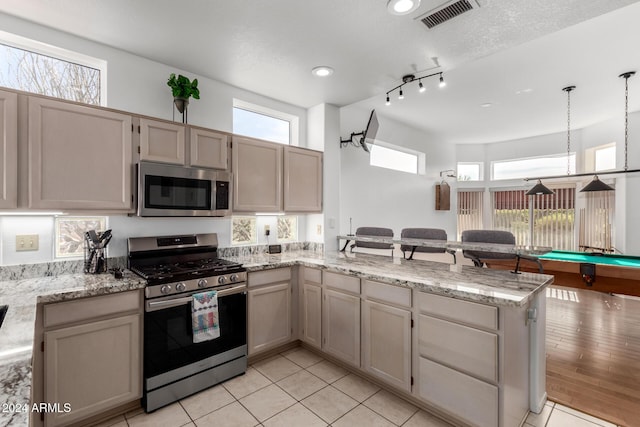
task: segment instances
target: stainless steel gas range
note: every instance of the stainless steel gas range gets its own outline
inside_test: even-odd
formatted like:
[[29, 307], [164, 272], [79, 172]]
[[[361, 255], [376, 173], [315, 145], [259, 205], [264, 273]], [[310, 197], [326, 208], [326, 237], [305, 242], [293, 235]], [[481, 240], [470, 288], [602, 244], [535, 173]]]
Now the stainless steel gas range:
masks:
[[[247, 303], [246, 271], [241, 265], [217, 257], [217, 234], [128, 238], [128, 267], [147, 281], [145, 290], [143, 394], [143, 406], [146, 412], [150, 412], [175, 401], [245, 372], [247, 365]], [[220, 337], [211, 340], [197, 343], [193, 342], [191, 306], [194, 294], [211, 290], [217, 290]]]

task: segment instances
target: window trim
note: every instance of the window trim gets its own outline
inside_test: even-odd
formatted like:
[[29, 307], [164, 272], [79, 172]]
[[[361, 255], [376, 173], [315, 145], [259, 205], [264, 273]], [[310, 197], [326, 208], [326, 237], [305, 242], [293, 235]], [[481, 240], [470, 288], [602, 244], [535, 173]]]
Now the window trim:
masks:
[[[299, 146], [299, 123], [300, 119], [298, 116], [253, 103], [252, 103], [235, 98], [233, 100], [233, 108], [241, 109], [265, 116], [289, 122], [289, 145], [294, 146]], [[256, 136], [246, 135], [250, 137], [254, 137]]]
[[13, 47], [64, 61], [99, 70], [100, 74], [100, 106], [107, 107], [107, 61], [105, 60], [45, 43], [0, 30], [0, 43]]
[[[515, 177], [505, 178], [495, 178], [495, 165], [500, 163], [504, 163], [522, 161], [538, 159], [561, 158], [566, 159], [567, 155], [566, 153], [561, 153], [559, 154], [550, 154], [546, 155], [517, 158], [506, 159], [500, 160], [492, 160], [490, 163], [490, 181], [498, 181], [521, 180], [530, 176]], [[575, 174], [577, 170], [577, 165], [578, 157], [576, 152], [572, 151], [569, 155], [574, 157], [574, 169], [570, 174]], [[558, 173], [543, 173], [545, 172], [536, 175], [558, 175]], [[566, 170], [563, 172], [566, 173]]]
[[[456, 180], [459, 182], [480, 182], [484, 181], [484, 162], [457, 162], [456, 165]], [[459, 174], [458, 173], [458, 166], [460, 165], [477, 165], [479, 168], [479, 179], [477, 180], [460, 181], [458, 178]]]
[[367, 144], [371, 152], [376, 146], [379, 146], [394, 151], [415, 156], [416, 158], [416, 173], [383, 166], [375, 165], [371, 163], [371, 155], [369, 158], [369, 165], [397, 172], [407, 173], [413, 175], [425, 175], [426, 171], [425, 162], [426, 164], [426, 154], [422, 152], [408, 148], [392, 144], [382, 141], [376, 139], [375, 144]]

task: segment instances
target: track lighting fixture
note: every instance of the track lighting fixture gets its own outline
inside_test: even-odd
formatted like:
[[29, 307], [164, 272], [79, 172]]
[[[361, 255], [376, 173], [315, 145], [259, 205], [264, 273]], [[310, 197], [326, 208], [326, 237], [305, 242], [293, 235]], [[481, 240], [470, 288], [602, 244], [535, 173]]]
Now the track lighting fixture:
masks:
[[426, 88], [421, 80], [431, 77], [435, 76], [439, 76], [439, 85], [442, 89], [446, 84], [443, 78], [442, 72], [438, 72], [417, 78], [415, 75], [411, 74], [406, 75], [402, 77], [402, 82], [401, 84], [386, 92], [386, 105], [390, 105], [389, 94], [398, 89], [398, 99], [404, 99], [403, 88], [406, 84], [413, 82], [417, 80], [418, 82], [418, 90], [421, 94], [426, 91]]
[[387, 94], [385, 105], [389, 106], [390, 104], [390, 99], [388, 95]]

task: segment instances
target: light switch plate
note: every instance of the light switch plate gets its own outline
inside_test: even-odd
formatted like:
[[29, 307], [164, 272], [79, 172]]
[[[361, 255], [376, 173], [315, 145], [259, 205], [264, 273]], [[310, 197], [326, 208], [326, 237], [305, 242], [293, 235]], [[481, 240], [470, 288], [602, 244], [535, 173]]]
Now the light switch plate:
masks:
[[39, 248], [39, 235], [35, 234], [30, 235], [16, 235], [16, 251], [37, 251]]

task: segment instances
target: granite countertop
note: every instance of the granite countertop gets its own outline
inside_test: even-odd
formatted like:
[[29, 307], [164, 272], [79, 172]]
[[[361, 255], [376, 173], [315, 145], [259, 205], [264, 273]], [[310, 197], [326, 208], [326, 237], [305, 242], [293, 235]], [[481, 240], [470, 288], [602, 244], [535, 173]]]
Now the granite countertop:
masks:
[[553, 276], [534, 273], [525, 273], [515, 274], [508, 271], [474, 267], [466, 265], [452, 265], [443, 263], [419, 260], [408, 260], [386, 256], [357, 253], [335, 252], [322, 254], [306, 251], [298, 251], [272, 255], [268, 254], [225, 258], [243, 263], [249, 272], [273, 268], [301, 265], [355, 276], [375, 281], [413, 288], [423, 291], [456, 298], [502, 306], [522, 307], [526, 305], [535, 295], [553, 282]]
[[[110, 274], [91, 275], [83, 274], [70, 274], [48, 277], [0, 281], [0, 304], [9, 306], [4, 322], [0, 330], [0, 404], [9, 404], [30, 405], [31, 363], [35, 327], [36, 307], [37, 303], [49, 303], [126, 291], [144, 288], [144, 281], [130, 272], [125, 272], [123, 279], [116, 279]], [[0, 411], [0, 426], [27, 426], [30, 412]]]
[[[271, 255], [227, 256], [223, 258], [243, 263], [248, 272], [299, 265], [321, 269], [447, 296], [495, 305], [518, 307], [524, 306], [539, 292], [553, 282], [553, 276], [531, 273], [514, 274], [506, 271], [417, 260], [407, 260], [387, 256], [333, 252], [324, 254], [312, 251], [300, 250]], [[40, 303], [51, 303], [145, 288], [145, 281], [126, 270], [123, 279], [116, 279], [111, 275], [64, 274], [48, 277], [13, 280], [0, 280], [0, 304], [10, 306], [0, 331], [0, 403], [28, 405], [30, 401], [31, 375], [31, 362], [35, 328], [36, 306]], [[28, 426], [29, 412], [4, 412], [0, 413], [0, 426]]]
[[392, 237], [353, 235], [339, 235], [337, 240], [346, 240], [347, 242], [356, 240], [366, 242], [396, 244], [419, 247], [441, 248], [451, 250], [456, 250], [465, 249], [463, 250], [490, 252], [511, 254], [518, 255], [541, 255], [552, 251], [552, 247], [540, 246], [516, 245], [492, 243], [468, 242], [436, 240], [413, 238], [406, 238], [396, 239]]

